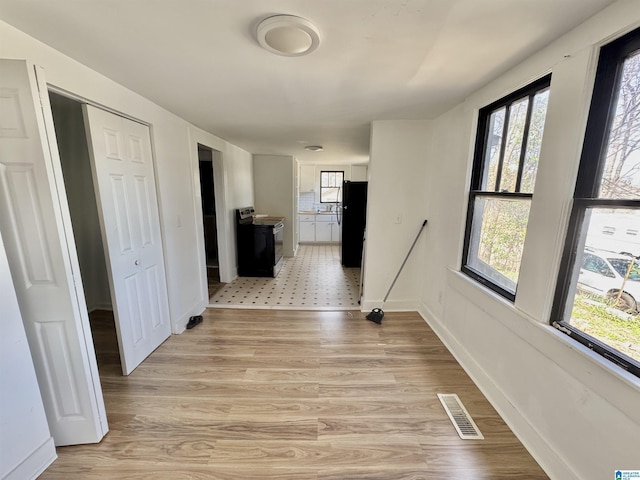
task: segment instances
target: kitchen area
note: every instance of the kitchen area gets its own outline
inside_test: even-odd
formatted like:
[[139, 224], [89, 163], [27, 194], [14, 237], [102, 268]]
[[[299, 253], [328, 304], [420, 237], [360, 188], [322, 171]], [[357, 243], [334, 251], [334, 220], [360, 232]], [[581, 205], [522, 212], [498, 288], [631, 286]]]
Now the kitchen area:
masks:
[[[313, 164], [300, 164], [299, 170], [298, 195], [298, 240], [300, 244], [339, 244], [341, 240], [342, 218], [342, 181], [363, 182], [367, 181], [367, 165], [335, 165]], [[321, 179], [323, 172], [330, 174], [342, 174], [335, 176], [335, 181], [331, 182], [332, 187], [321, 187]], [[334, 202], [330, 201], [322, 201], [321, 192], [324, 188], [330, 189], [335, 188], [336, 197]], [[329, 200], [335, 199], [329, 195]]]
[[[246, 227], [242, 225], [243, 209], [238, 209], [236, 231], [240, 240], [247, 231], [262, 228], [255, 223], [265, 219], [278, 218], [282, 227], [274, 243], [275, 251], [282, 252], [282, 264], [276, 261], [273, 270], [257, 272], [243, 267], [246, 256], [239, 243], [238, 255], [239, 276], [210, 299], [210, 307], [233, 308], [336, 309], [358, 309], [361, 292], [362, 235], [366, 209], [367, 165], [333, 165], [301, 163], [292, 156], [253, 155], [254, 204], [245, 215], [252, 218]], [[343, 210], [344, 195], [352, 190], [360, 190], [360, 209]], [[361, 224], [349, 220], [347, 212], [360, 212]], [[344, 255], [343, 249], [345, 245], [357, 254]], [[350, 224], [359, 231], [354, 234], [349, 232]], [[353, 239], [359, 240], [359, 246], [353, 246]]]

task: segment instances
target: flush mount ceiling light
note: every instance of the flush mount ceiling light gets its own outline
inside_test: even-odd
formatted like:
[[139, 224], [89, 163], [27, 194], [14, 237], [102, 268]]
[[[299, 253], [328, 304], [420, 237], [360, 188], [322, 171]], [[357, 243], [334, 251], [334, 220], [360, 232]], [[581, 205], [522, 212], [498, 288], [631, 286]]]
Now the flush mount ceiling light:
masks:
[[258, 24], [257, 31], [257, 39], [260, 45], [267, 50], [275, 54], [286, 56], [300, 56], [309, 54], [318, 48], [320, 40], [319, 32], [315, 26], [310, 22], [303, 18], [291, 15], [276, 15], [265, 19]]
[[314, 152], [318, 152], [323, 151], [323, 147], [320, 145], [310, 145], [305, 147], [306, 150]]

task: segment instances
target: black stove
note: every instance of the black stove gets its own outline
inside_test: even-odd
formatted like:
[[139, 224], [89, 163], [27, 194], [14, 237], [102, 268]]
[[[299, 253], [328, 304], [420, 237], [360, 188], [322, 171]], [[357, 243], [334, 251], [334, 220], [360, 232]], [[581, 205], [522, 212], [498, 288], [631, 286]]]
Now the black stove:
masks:
[[250, 206], [236, 210], [237, 233], [238, 275], [252, 277], [275, 277], [282, 267], [283, 261], [282, 249], [283, 239], [284, 218], [256, 214], [254, 207]]

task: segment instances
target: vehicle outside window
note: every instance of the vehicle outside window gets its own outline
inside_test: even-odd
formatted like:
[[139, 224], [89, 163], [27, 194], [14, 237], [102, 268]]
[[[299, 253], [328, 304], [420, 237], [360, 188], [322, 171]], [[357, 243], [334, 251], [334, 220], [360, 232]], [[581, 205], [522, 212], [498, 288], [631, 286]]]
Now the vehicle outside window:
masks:
[[583, 293], [605, 299], [612, 306], [622, 311], [632, 314], [638, 314], [638, 301], [640, 301], [640, 263], [633, 256], [598, 250], [587, 249], [584, 254], [578, 280], [578, 289]]
[[637, 260], [640, 256], [640, 105], [640, 29], [636, 29], [606, 45], [601, 49], [575, 189], [565, 246], [551, 319], [551, 323], [569, 336], [626, 370], [640, 377], [640, 267]]

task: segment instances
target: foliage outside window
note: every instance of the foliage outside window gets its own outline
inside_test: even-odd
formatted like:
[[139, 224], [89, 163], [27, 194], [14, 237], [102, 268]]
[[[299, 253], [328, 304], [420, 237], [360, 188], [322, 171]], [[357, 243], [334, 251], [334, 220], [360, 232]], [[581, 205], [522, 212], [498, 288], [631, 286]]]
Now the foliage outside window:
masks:
[[549, 95], [550, 75], [549, 75], [480, 110], [470, 193], [462, 271], [509, 299], [513, 300], [515, 296], [530, 207], [536, 176]]
[[640, 376], [640, 264], [640, 239], [637, 234], [640, 229], [640, 28], [611, 43], [601, 49], [580, 166], [577, 179], [572, 212], [552, 316], [552, 323], [573, 338], [636, 375]]
[[320, 199], [321, 203], [336, 203], [342, 201], [342, 186], [344, 178], [344, 171], [321, 171], [320, 180]]

